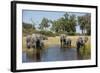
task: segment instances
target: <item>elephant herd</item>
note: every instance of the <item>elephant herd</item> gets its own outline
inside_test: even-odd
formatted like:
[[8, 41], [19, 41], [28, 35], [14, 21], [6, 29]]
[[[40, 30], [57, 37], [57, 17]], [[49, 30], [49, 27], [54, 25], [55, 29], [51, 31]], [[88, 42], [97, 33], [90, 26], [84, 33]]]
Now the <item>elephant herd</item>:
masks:
[[[64, 34], [60, 36], [60, 40], [61, 46], [62, 48], [66, 47], [71, 48], [71, 44], [72, 40], [70, 38], [66, 38], [66, 34], [65, 36]], [[76, 42], [76, 46], [77, 52], [78, 54], [80, 52], [80, 48], [85, 46], [85, 44], [88, 40], [88, 37], [82, 38], [83, 37], [79, 37]]]
[[[31, 35], [27, 35], [26, 40], [26, 44], [27, 48], [37, 48], [42, 49], [44, 46], [44, 40], [47, 40], [47, 37], [43, 35], [39, 34], [33, 34]], [[66, 47], [71, 48], [71, 44], [72, 40], [69, 38], [68, 38], [64, 35], [60, 35], [60, 43], [62, 48]], [[83, 47], [85, 43], [86, 43], [88, 39], [87, 36], [84, 40], [82, 37], [79, 37], [76, 42], [76, 48], [78, 53], [82, 45]]]

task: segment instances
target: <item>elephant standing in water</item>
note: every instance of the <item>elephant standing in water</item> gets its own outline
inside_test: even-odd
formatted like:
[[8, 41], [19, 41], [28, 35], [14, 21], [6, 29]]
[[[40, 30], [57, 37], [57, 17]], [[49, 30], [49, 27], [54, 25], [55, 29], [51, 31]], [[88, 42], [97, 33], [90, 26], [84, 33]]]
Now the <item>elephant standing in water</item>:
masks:
[[61, 47], [65, 47], [64, 46], [66, 43], [66, 36], [63, 34], [61, 34], [60, 39]]
[[40, 48], [40, 49], [44, 47], [43, 38], [44, 37], [40, 34], [32, 34], [32, 37], [31, 35], [27, 35], [26, 38], [26, 44], [27, 48], [32, 48], [30, 47], [35, 48]]
[[81, 37], [80, 36], [77, 40], [76, 44], [77, 48], [76, 47], [77, 51], [77, 55], [80, 60], [81, 53], [80, 55], [80, 50], [82, 46], [83, 48], [83, 54], [85, 54], [85, 44], [88, 40], [88, 37], [85, 37], [84, 39]]
[[43, 36], [40, 34], [33, 34], [30, 36], [31, 35], [27, 35], [26, 40], [26, 44], [27, 48], [30, 48], [33, 47], [31, 48], [36, 49], [35, 56], [36, 57], [36, 61], [40, 61], [41, 59], [41, 51], [44, 46], [43, 40]]
[[71, 45], [71, 39], [70, 38], [66, 38], [66, 37], [63, 33], [60, 37], [61, 48], [62, 47], [69, 47], [70, 49]]
[[44, 45], [43, 40], [43, 39], [42, 35], [38, 34], [32, 34], [32, 47], [34, 48], [38, 48], [42, 49]]
[[26, 45], [28, 49], [31, 48], [31, 37], [32, 36], [28, 35], [26, 37]]
[[67, 38], [66, 43], [67, 47], [70, 48], [71, 48], [71, 39], [69, 38]]
[[76, 44], [77, 48], [77, 52], [79, 55], [80, 51], [81, 46], [85, 45], [84, 44], [83, 40], [80, 36], [77, 40]]
[[32, 48], [36, 48], [36, 43], [37, 39], [36, 34], [32, 34], [31, 43], [32, 41]]

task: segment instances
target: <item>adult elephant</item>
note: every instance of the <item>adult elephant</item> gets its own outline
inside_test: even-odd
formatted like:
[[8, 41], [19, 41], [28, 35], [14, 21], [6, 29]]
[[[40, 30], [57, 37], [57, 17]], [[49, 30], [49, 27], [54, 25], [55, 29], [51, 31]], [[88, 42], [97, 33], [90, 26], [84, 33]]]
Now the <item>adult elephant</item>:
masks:
[[31, 47], [31, 35], [27, 35], [26, 38], [26, 45], [28, 49]]
[[61, 48], [62, 47], [64, 47], [66, 43], [66, 38], [65, 34], [61, 34], [60, 37]]
[[[84, 37], [84, 39], [81, 37], [79, 37], [76, 43], [77, 49], [78, 54], [80, 52], [80, 48], [83, 47], [85, 48], [85, 45], [88, 40], [88, 37]], [[85, 51], [85, 50], [84, 49], [84, 51]]]
[[32, 47], [35, 48], [39, 48], [39, 49], [43, 48], [44, 44], [43, 42], [43, 38], [41, 34], [32, 34]]
[[[79, 59], [82, 59], [84, 56], [86, 52], [86, 44], [88, 40], [88, 37], [84, 37], [83, 39], [82, 37], [79, 37], [76, 44], [77, 45], [77, 55]], [[80, 53], [80, 49], [82, 49], [82, 52]], [[81, 54], [82, 53], [82, 54]]]
[[37, 38], [36, 34], [32, 34], [31, 43], [32, 41], [32, 48], [36, 48], [36, 44]]
[[71, 48], [71, 39], [69, 38], [67, 38], [66, 43], [67, 47], [70, 48]]
[[77, 40], [76, 44], [77, 48], [77, 53], [81, 52], [80, 51], [80, 49], [84, 44], [84, 42], [82, 38], [83, 37], [79, 37]]

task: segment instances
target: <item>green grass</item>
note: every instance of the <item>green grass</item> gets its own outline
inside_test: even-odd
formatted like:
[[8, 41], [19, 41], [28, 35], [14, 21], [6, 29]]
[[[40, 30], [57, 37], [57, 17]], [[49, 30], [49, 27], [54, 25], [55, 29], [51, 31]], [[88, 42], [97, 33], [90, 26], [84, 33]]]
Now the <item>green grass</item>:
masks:
[[83, 47], [80, 48], [80, 52], [83, 57], [83, 58], [88, 59], [90, 59], [91, 55], [91, 48], [90, 44], [86, 43]]

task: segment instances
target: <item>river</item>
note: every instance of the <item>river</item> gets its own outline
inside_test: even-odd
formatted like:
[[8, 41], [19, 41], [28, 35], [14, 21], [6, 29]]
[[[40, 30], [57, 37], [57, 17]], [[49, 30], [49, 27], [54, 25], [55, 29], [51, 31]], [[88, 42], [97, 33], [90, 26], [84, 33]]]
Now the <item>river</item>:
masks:
[[78, 60], [77, 53], [75, 48], [60, 48], [60, 47], [56, 45], [42, 50], [37, 54], [35, 56], [33, 55], [30, 57], [26, 52], [22, 52], [22, 62], [26, 63], [29, 62], [42, 62], [55, 61], [61, 61], [74, 60]]

